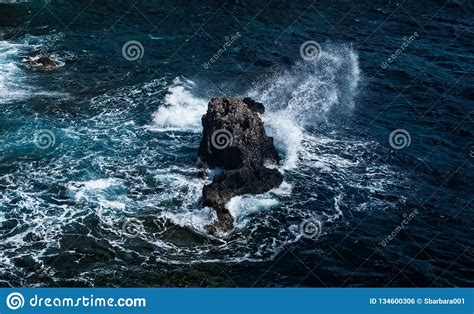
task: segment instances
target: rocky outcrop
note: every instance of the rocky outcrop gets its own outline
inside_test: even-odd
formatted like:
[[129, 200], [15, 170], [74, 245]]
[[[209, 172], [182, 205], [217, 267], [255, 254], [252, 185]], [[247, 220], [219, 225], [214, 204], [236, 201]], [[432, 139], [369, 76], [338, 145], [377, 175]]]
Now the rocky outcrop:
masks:
[[246, 194], [260, 194], [279, 186], [283, 180], [282, 174], [276, 169], [265, 168], [266, 163], [278, 164], [280, 158], [274, 146], [273, 139], [266, 135], [262, 120], [258, 114], [264, 112], [264, 105], [249, 98], [216, 97], [209, 102], [207, 113], [202, 117], [203, 134], [198, 153], [200, 160], [205, 168], [222, 168], [221, 172], [214, 176], [211, 184], [204, 186], [202, 200], [203, 206], [215, 207], [219, 220], [216, 227], [223, 228], [232, 227], [233, 219], [224, 205], [234, 196]]

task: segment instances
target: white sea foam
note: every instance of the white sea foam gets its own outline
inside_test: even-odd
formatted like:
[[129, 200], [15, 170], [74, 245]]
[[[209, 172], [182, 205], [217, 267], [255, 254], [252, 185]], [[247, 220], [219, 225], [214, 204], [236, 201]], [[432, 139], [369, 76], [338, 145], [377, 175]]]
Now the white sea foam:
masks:
[[120, 181], [112, 178], [108, 178], [106, 179], [100, 179], [90, 180], [86, 181], [72, 182], [67, 185], [68, 189], [72, 192], [73, 197], [77, 203], [78, 202], [84, 199], [88, 199], [91, 195], [97, 195], [97, 192], [101, 191], [120, 184]]
[[183, 80], [175, 80], [174, 84], [168, 88], [168, 93], [165, 98], [165, 104], [160, 107], [153, 115], [153, 125], [149, 128], [156, 131], [171, 131], [175, 130], [182, 131], [199, 131], [201, 125], [200, 123], [202, 115], [205, 113], [207, 106], [207, 101], [193, 96], [190, 90], [194, 83], [187, 81], [183, 84]]
[[108, 179], [98, 179], [85, 181], [77, 182], [76, 182], [72, 185], [81, 188], [79, 189], [88, 190], [102, 190], [114, 185], [117, 183], [117, 180], [110, 178], [106, 178]]
[[100, 199], [99, 202], [99, 206], [102, 208], [108, 208], [124, 210], [126, 208], [126, 204], [122, 202], [116, 201], [111, 201], [104, 199]]
[[201, 209], [197, 209], [186, 211], [175, 212], [171, 211], [163, 211], [157, 215], [157, 218], [163, 218], [168, 219], [175, 224], [184, 227], [189, 227], [200, 232], [206, 232], [206, 226], [207, 228], [210, 224], [218, 218], [214, 209], [207, 207]]
[[279, 201], [270, 195], [266, 194], [254, 196], [250, 195], [237, 196], [231, 199], [226, 205], [227, 208], [235, 220], [235, 227], [242, 228], [248, 224], [249, 218], [251, 215], [260, 212], [264, 210], [268, 210], [279, 205]]

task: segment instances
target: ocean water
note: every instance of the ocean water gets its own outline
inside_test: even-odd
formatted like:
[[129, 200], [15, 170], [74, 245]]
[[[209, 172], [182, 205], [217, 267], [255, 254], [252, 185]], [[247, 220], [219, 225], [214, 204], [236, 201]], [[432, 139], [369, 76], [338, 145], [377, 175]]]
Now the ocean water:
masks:
[[[274, 286], [295, 287], [472, 286], [474, 120], [472, 84], [473, 44], [473, 5], [471, 1], [439, 1], [419, 2], [397, 1], [237, 1], [104, 1], [88, 3], [81, 1], [50, 1], [0, 5], [0, 286]], [[213, 209], [200, 207], [201, 189], [207, 182], [197, 177], [197, 151], [201, 134], [201, 118], [211, 97], [222, 95], [251, 96], [267, 106], [262, 118], [283, 159], [278, 167], [285, 177], [282, 186], [262, 195], [234, 197], [227, 205], [236, 220], [235, 229], [210, 236], [205, 229], [216, 217]], [[46, 51], [59, 65], [57, 71], [43, 72], [25, 68], [21, 61], [41, 51]]]

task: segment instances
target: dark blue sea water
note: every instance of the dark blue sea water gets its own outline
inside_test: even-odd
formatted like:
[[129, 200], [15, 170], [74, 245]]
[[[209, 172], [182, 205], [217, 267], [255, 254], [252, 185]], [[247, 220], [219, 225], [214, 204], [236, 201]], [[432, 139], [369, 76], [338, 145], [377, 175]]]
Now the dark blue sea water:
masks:
[[[55, 1], [0, 5], [0, 286], [357, 286], [473, 286], [473, 183], [474, 176], [473, 1], [237, 1]], [[278, 166], [284, 175], [284, 185], [263, 195], [235, 197], [227, 206], [236, 219], [235, 229], [212, 236], [205, 229], [215, 218], [214, 210], [200, 207], [201, 190], [206, 181], [197, 177], [197, 151], [201, 135], [200, 119], [211, 97], [225, 94], [252, 97], [266, 104], [267, 112], [262, 116], [268, 133], [273, 136], [284, 161]], [[21, 62], [43, 50], [60, 65], [56, 71], [44, 72], [26, 68]]]

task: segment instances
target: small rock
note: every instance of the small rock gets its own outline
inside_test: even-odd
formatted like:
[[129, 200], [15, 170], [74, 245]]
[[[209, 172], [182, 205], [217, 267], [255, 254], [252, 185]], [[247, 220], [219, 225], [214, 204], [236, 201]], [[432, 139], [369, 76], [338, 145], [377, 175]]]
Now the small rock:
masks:
[[34, 57], [30, 57], [21, 61], [28, 68], [33, 70], [46, 71], [52, 71], [57, 69], [58, 68], [58, 64], [50, 57], [46, 55], [42, 54], [41, 54]]

